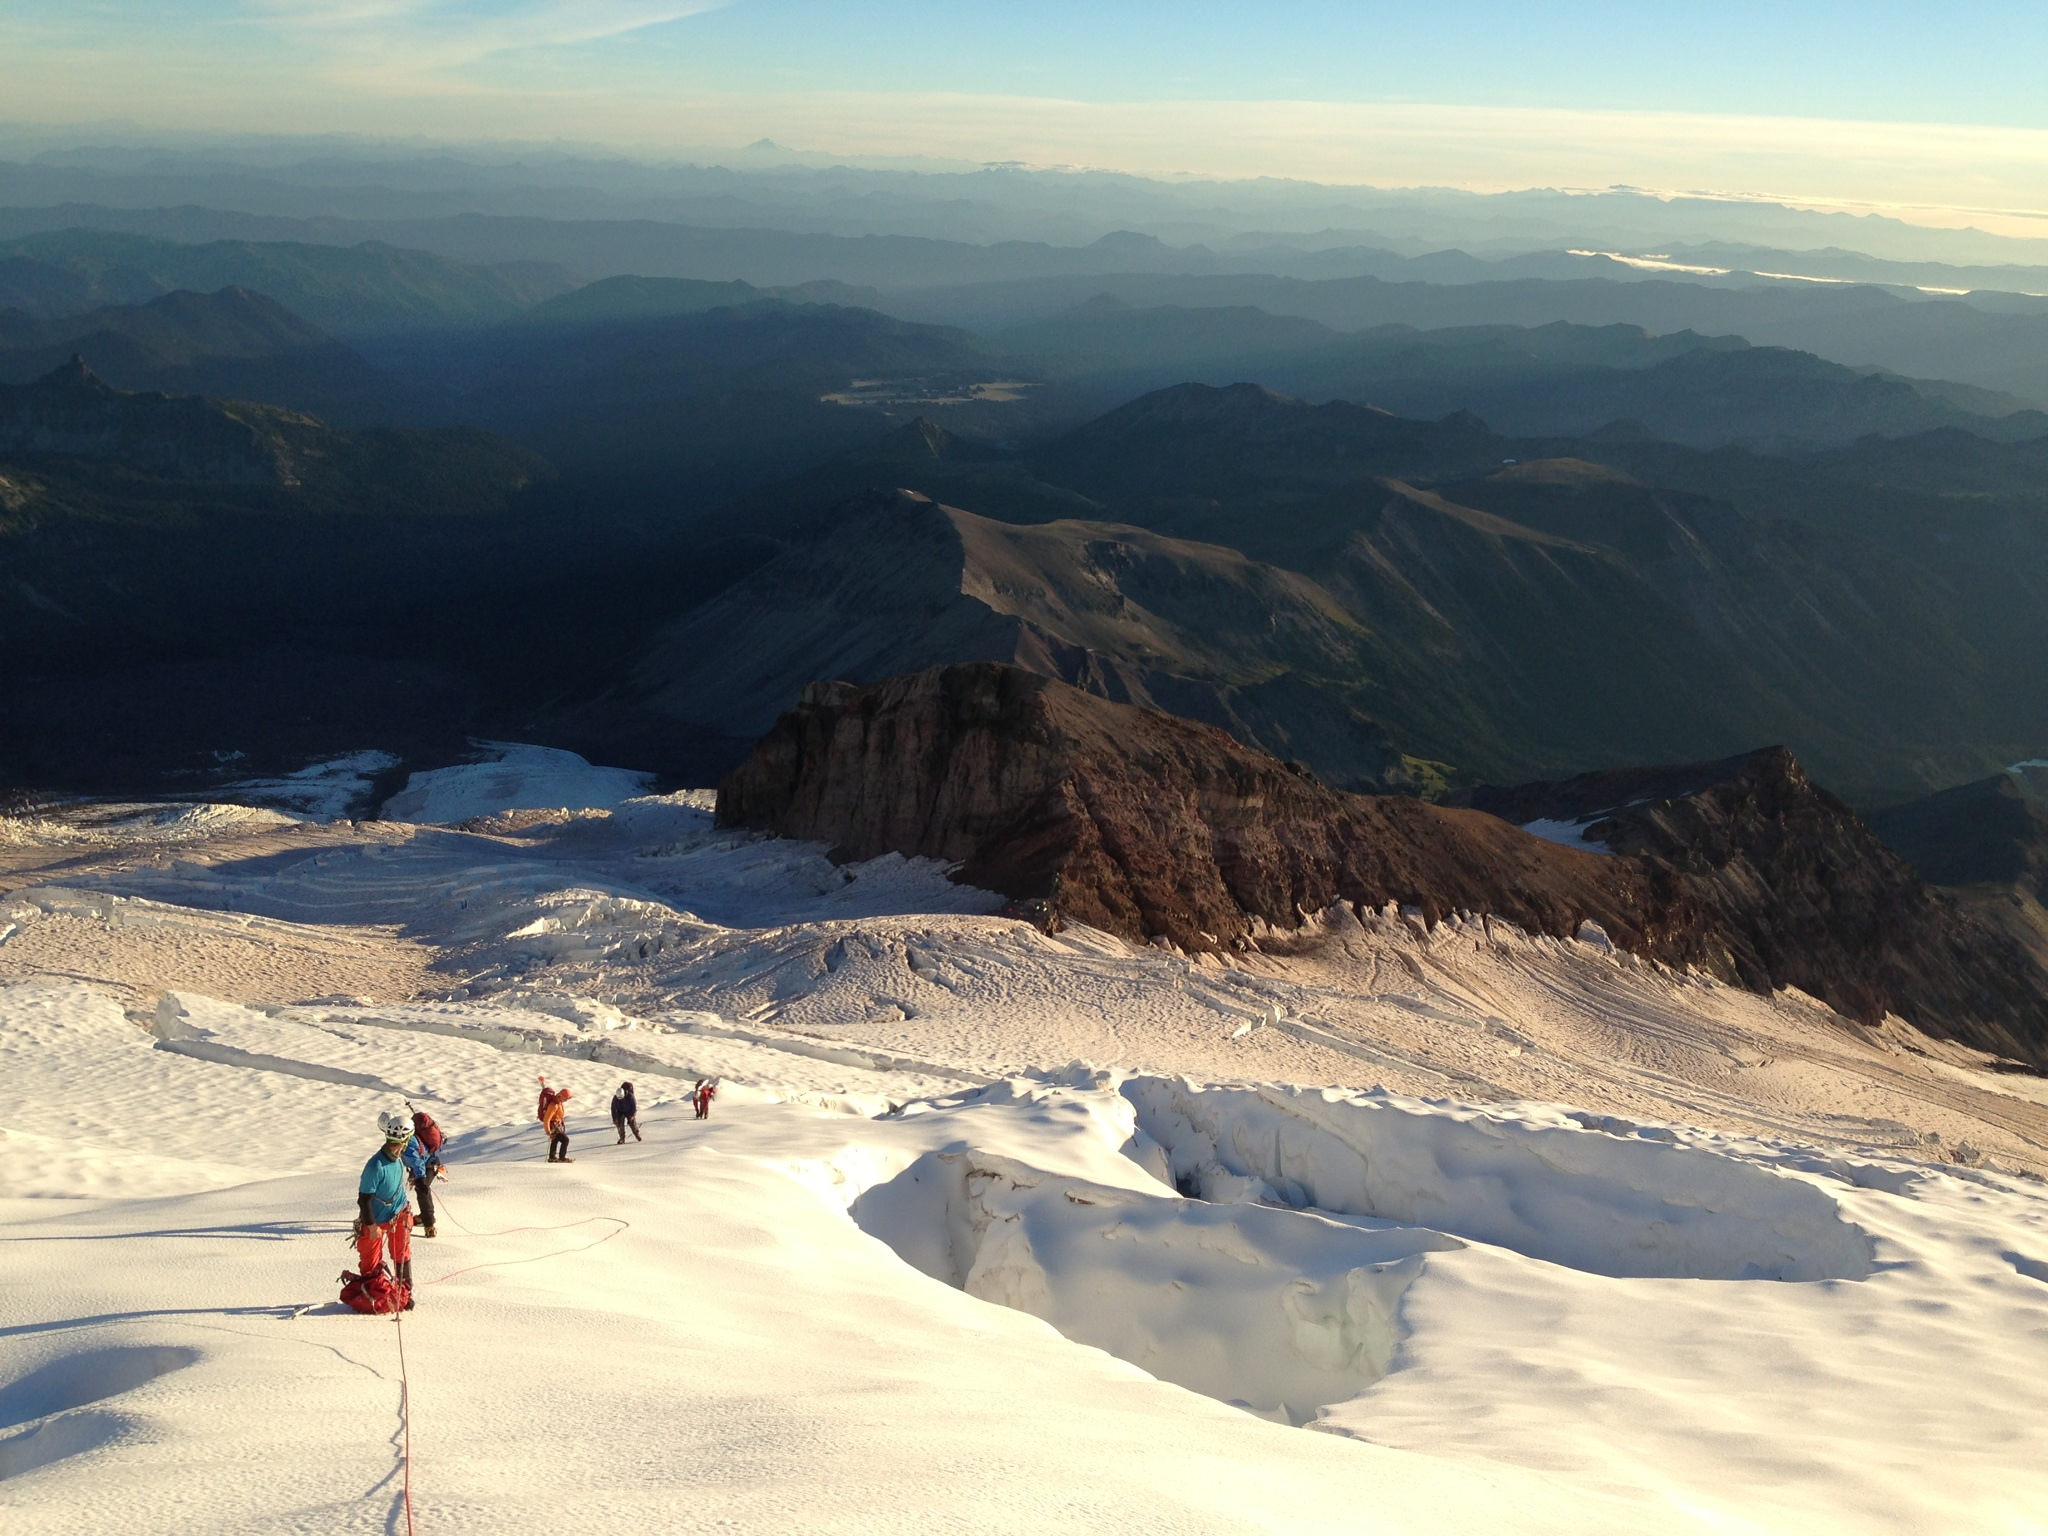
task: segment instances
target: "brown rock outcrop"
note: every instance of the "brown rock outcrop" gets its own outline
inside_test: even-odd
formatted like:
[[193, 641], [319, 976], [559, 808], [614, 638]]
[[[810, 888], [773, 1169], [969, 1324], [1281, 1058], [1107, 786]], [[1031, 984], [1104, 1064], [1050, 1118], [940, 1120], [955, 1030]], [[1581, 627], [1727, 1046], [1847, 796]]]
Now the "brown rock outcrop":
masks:
[[1249, 934], [1256, 919], [1285, 928], [1337, 901], [1415, 906], [1429, 923], [1456, 911], [1490, 912], [1534, 931], [1570, 935], [1589, 917], [1635, 948], [1667, 945], [1689, 922], [1650, 871], [1534, 839], [1494, 817], [1405, 798], [1345, 795], [1207, 725], [1108, 701], [1012, 666], [976, 663], [935, 669], [864, 688], [817, 683], [719, 789], [719, 822], [832, 842], [857, 859], [892, 851], [964, 861], [958, 878], [1021, 899], [1049, 899], [1062, 914], [1138, 941], [1161, 935], [1189, 949], [1214, 948]]
[[891, 851], [960, 861], [958, 878], [1141, 942], [1159, 935], [1192, 950], [1242, 943], [1261, 922], [1286, 929], [1335, 902], [1414, 907], [1428, 923], [1458, 911], [1495, 915], [1529, 931], [1566, 937], [1593, 920], [1624, 950], [1704, 969], [1756, 990], [1796, 983], [1865, 1020], [1895, 1009], [1926, 1028], [2039, 1061], [2048, 1032], [2048, 979], [2014, 946], [1942, 901], [1783, 754], [1759, 754], [1746, 771], [1668, 798], [1612, 856], [1544, 841], [1483, 810], [1340, 792], [1205, 725], [1108, 701], [1016, 667], [987, 663], [942, 667], [872, 685], [814, 684], [719, 789], [718, 822], [829, 842], [856, 859]]
[[1894, 1011], [1927, 1031], [2040, 1064], [2048, 1064], [2048, 971], [2008, 933], [1924, 882], [1917, 871], [1836, 797], [1812, 782], [1788, 750], [1777, 746], [1716, 763], [1589, 774], [1565, 782], [1473, 791], [1461, 798], [1518, 824], [1538, 819], [1582, 824], [1584, 840], [1676, 874], [1706, 918], [1713, 970], [1756, 990], [1793, 985], [1868, 1023]]

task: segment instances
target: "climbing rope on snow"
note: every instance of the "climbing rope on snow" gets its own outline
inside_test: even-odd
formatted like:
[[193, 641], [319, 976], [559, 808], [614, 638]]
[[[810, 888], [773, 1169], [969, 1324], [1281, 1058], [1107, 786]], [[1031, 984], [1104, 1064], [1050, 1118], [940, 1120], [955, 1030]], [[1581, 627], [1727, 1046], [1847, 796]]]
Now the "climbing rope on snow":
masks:
[[630, 1229], [631, 1223], [622, 1218], [600, 1215], [554, 1225], [525, 1225], [490, 1231], [479, 1231], [467, 1228], [446, 1204], [443, 1196], [442, 1208], [459, 1231], [473, 1237], [492, 1238], [531, 1232], [556, 1232], [596, 1223], [612, 1223], [612, 1229], [590, 1242], [523, 1258], [482, 1262], [461, 1268], [427, 1281], [424, 1285], [435, 1285], [483, 1269], [518, 1265], [589, 1251]]
[[[619, 1217], [594, 1216], [556, 1225], [527, 1225], [482, 1232], [469, 1229], [455, 1216], [442, 1197], [442, 1210], [461, 1232], [475, 1237], [500, 1237], [519, 1233], [563, 1231], [594, 1223], [612, 1223], [611, 1229], [587, 1243], [524, 1258], [482, 1262], [464, 1267], [421, 1283], [420, 1290], [483, 1269], [514, 1266], [589, 1251], [630, 1229], [631, 1223]], [[407, 1536], [416, 1536], [411, 1492], [410, 1403], [409, 1373], [403, 1338], [403, 1311], [392, 1313], [398, 1344], [401, 1391], [400, 1409], [402, 1433], [401, 1484]]]
[[410, 1474], [412, 1458], [410, 1447], [410, 1425], [411, 1415], [408, 1371], [403, 1338], [402, 1311], [392, 1313], [398, 1342], [401, 1388], [401, 1422], [403, 1433], [401, 1459], [403, 1507], [405, 1511], [407, 1536], [415, 1536], [410, 1481]]

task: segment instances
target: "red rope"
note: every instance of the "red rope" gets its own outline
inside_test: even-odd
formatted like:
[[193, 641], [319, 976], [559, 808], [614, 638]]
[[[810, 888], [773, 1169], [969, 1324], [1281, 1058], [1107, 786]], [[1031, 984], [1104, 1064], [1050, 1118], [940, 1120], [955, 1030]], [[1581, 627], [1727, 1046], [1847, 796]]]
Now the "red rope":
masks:
[[401, 1404], [403, 1435], [402, 1466], [403, 1480], [402, 1484], [407, 1536], [414, 1536], [414, 1520], [410, 1486], [410, 1416], [409, 1380], [404, 1347], [401, 1311], [392, 1313], [397, 1332], [401, 1369]]
[[489, 1231], [478, 1231], [467, 1228], [448, 1208], [447, 1217], [465, 1235], [490, 1238], [529, 1232], [549, 1232], [562, 1231], [597, 1222], [614, 1222], [613, 1229], [590, 1243], [518, 1259], [481, 1262], [447, 1273], [425, 1282], [423, 1286], [437, 1284], [486, 1268], [511, 1266], [591, 1250], [631, 1227], [622, 1217], [594, 1216], [556, 1225], [527, 1225]]
[[480, 1262], [425, 1281], [423, 1286], [437, 1284], [483, 1269], [524, 1264], [591, 1250], [629, 1229], [631, 1224], [617, 1217], [595, 1216], [557, 1226], [519, 1227], [493, 1233], [469, 1233], [478, 1236], [500, 1236], [523, 1231], [559, 1231], [595, 1222], [611, 1222], [616, 1224], [612, 1229], [592, 1242], [543, 1254], [508, 1260]]
[[[527, 1263], [593, 1249], [630, 1228], [630, 1223], [619, 1217], [595, 1216], [553, 1226], [519, 1226], [491, 1232], [475, 1232], [467, 1228], [449, 1210], [448, 1215], [467, 1236], [498, 1237], [517, 1233], [561, 1231], [595, 1222], [615, 1223], [612, 1229], [592, 1242], [579, 1246], [519, 1259], [483, 1262], [465, 1267], [424, 1282], [421, 1287], [438, 1284], [478, 1270]], [[410, 1481], [411, 1460], [409, 1376], [404, 1349], [401, 1311], [392, 1313], [397, 1330], [401, 1372], [402, 1458], [402, 1484], [407, 1536], [415, 1536]]]

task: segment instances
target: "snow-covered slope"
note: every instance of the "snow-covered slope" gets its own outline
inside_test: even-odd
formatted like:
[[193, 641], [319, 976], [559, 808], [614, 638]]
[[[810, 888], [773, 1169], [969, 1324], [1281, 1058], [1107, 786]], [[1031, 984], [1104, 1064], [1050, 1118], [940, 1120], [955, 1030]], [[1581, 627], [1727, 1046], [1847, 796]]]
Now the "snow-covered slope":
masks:
[[384, 804], [382, 813], [386, 818], [422, 823], [457, 822], [506, 810], [542, 808], [586, 809], [610, 807], [647, 791], [653, 776], [625, 769], [594, 767], [578, 755], [563, 750], [511, 743], [485, 743], [483, 762], [412, 773], [403, 789]]
[[[671, 1531], [2040, 1531], [2048, 1503], [2048, 1194], [2048, 1093], [1894, 1030], [1857, 1032], [1795, 995], [1765, 1000], [1475, 921], [1422, 934], [1398, 914], [1332, 914], [1282, 953], [1231, 966], [1003, 921], [936, 868], [894, 860], [836, 869], [816, 849], [715, 833], [698, 797], [430, 828], [217, 817], [210, 825], [61, 815], [0, 843], [0, 1070], [7, 1085], [0, 1198], [0, 1525], [12, 1532], [403, 1532], [441, 1531], [500, 1532], [554, 1520]], [[439, 1236], [419, 1244], [420, 1306], [399, 1326], [337, 1307], [352, 1189], [380, 1110], [410, 1098], [452, 1133]], [[531, 1111], [536, 1075], [570, 1087], [575, 1163], [548, 1167]], [[638, 1086], [645, 1142], [615, 1145], [602, 1105], [623, 1077]], [[691, 1119], [682, 1096], [701, 1075], [724, 1080], [711, 1120]]]

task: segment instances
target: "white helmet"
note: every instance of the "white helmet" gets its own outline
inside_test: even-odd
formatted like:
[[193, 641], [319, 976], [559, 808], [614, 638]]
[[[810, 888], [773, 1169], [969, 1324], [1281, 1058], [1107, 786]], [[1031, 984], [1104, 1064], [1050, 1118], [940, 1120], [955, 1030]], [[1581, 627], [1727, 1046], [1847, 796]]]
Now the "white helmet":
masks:
[[413, 1126], [409, 1117], [403, 1113], [393, 1111], [380, 1114], [378, 1121], [379, 1128], [388, 1143], [400, 1143], [410, 1140], [413, 1134]]

